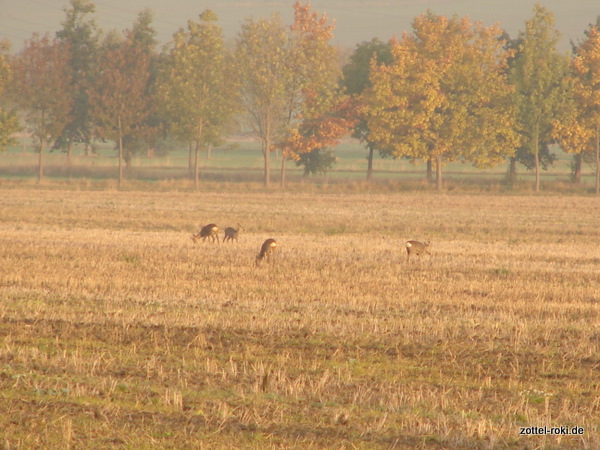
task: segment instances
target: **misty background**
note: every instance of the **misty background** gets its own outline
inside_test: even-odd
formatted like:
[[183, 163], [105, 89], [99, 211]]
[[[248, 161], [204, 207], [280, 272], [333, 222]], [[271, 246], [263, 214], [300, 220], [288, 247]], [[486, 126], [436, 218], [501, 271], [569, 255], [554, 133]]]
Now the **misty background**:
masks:
[[[541, 1], [505, 0], [390, 0], [362, 1], [358, 0], [314, 0], [310, 3], [314, 11], [327, 14], [330, 19], [335, 19], [334, 43], [342, 47], [352, 48], [357, 44], [375, 37], [386, 40], [410, 30], [412, 19], [429, 9], [439, 15], [469, 17], [488, 26], [497, 23], [514, 38], [524, 27], [525, 21], [532, 17], [534, 4], [539, 3], [554, 14], [557, 28], [562, 34], [559, 50], [570, 50], [570, 41], [577, 42], [583, 38], [584, 29], [600, 15], [600, 2], [596, 0], [547, 0]], [[196, 19], [203, 10], [210, 9], [216, 13], [226, 38], [234, 38], [246, 18], [268, 17], [275, 12], [280, 14], [288, 24], [293, 22], [293, 0], [215, 0], [211, 1], [195, 0], [99, 0], [94, 2], [96, 9], [95, 17], [97, 25], [104, 30], [116, 29], [120, 31], [131, 27], [139, 12], [145, 8], [150, 8], [154, 14], [153, 24], [160, 44], [165, 44], [180, 27], [185, 27], [189, 19]], [[0, 38], [11, 40], [14, 50], [21, 49], [25, 40], [30, 38], [34, 32], [53, 34], [61, 28], [61, 23], [65, 16], [64, 8], [69, 4], [68, 0], [0, 0]]]

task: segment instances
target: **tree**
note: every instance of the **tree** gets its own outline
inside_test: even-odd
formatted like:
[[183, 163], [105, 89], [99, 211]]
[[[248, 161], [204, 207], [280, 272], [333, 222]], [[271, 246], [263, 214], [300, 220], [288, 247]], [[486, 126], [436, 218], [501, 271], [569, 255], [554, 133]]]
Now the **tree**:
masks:
[[395, 157], [407, 157], [434, 161], [436, 168], [436, 183], [438, 191], [442, 189], [442, 167], [445, 162], [460, 159], [472, 162], [477, 167], [487, 167], [497, 164], [514, 151], [516, 137], [513, 131], [511, 93], [504, 70], [508, 55], [504, 48], [500, 30], [496, 27], [484, 28], [479, 24], [471, 25], [468, 19], [448, 18], [428, 12], [414, 20], [412, 36], [406, 33], [400, 41], [392, 43], [393, 62], [388, 66], [371, 64], [371, 87], [367, 93], [368, 125], [371, 140], [385, 153]]
[[554, 129], [553, 136], [557, 138], [562, 148], [567, 152], [579, 154], [586, 153], [593, 154], [596, 168], [595, 181], [595, 194], [600, 195], [600, 30], [598, 24], [589, 26], [585, 33], [586, 38], [580, 45], [575, 48], [575, 54], [572, 60], [573, 88], [573, 113], [569, 120], [557, 120], [553, 121]]
[[289, 35], [282, 25], [280, 16], [274, 14], [270, 20], [264, 19], [255, 20], [249, 19], [243, 24], [236, 41], [235, 59], [238, 70], [242, 104], [245, 110], [248, 124], [260, 142], [264, 160], [264, 183], [265, 187], [270, 187], [270, 154], [274, 149], [274, 145], [277, 139], [281, 139], [286, 123], [286, 114], [289, 110], [288, 88], [292, 82], [290, 78], [292, 74], [287, 67], [290, 61]]
[[[529, 146], [525, 139], [521, 136], [514, 155], [508, 157], [509, 161], [509, 165], [507, 173], [507, 182], [511, 185], [516, 181], [517, 173], [517, 163], [524, 165], [527, 170], [533, 170], [535, 166], [534, 156], [530, 150]], [[513, 69], [515, 60], [515, 56], [522, 45], [523, 41], [523, 35], [515, 39], [511, 39], [507, 33], [503, 33], [503, 38], [506, 42], [506, 48], [511, 54], [508, 60], [508, 66], [507, 71], [509, 74], [509, 80]], [[538, 157], [539, 164], [542, 169], [546, 170], [553, 164], [556, 159], [556, 155], [551, 152], [549, 142], [540, 142]], [[517, 98], [515, 97], [514, 103], [517, 104]], [[516, 124], [516, 128], [518, 133], [518, 124]]]
[[103, 45], [98, 58], [98, 71], [94, 76], [94, 84], [88, 87], [91, 115], [98, 129], [100, 137], [112, 140], [118, 144], [119, 173], [118, 186], [122, 187], [123, 171], [124, 139], [139, 134], [150, 112], [150, 102], [146, 95], [150, 76], [150, 55], [139, 41], [135, 40], [132, 32], [126, 32], [124, 40], [119, 43], [114, 42], [113, 38], [104, 41]]
[[73, 99], [71, 91], [71, 72], [68, 64], [70, 56], [69, 46], [56, 40], [50, 40], [48, 36], [40, 37], [34, 35], [32, 39], [27, 42], [25, 48], [14, 60], [11, 87], [11, 95], [14, 102], [23, 110], [28, 127], [39, 146], [38, 173], [38, 184], [43, 178], [43, 156], [45, 148], [62, 134], [66, 126], [70, 122], [73, 103]]
[[149, 74], [144, 95], [147, 100], [147, 105], [148, 109], [146, 118], [141, 125], [137, 127], [136, 133], [124, 137], [124, 159], [128, 169], [131, 165], [133, 153], [144, 151], [148, 153], [157, 145], [163, 135], [164, 127], [163, 119], [158, 112], [157, 103], [157, 95], [156, 91], [160, 57], [155, 50], [157, 45], [156, 32], [152, 26], [153, 14], [150, 9], [146, 8], [141, 10], [131, 29], [131, 39], [139, 46], [149, 59], [148, 70]]
[[[375, 38], [370, 41], [358, 44], [350, 58], [349, 62], [343, 67], [343, 85], [346, 89], [346, 93], [354, 97], [359, 105], [363, 105], [365, 101], [363, 94], [365, 90], [371, 86], [369, 76], [371, 64], [381, 65], [382, 64], [389, 65], [392, 61], [391, 45], [390, 42], [383, 42]], [[352, 136], [360, 140], [367, 149], [367, 182], [372, 179], [373, 156], [374, 152], [377, 148], [376, 143], [370, 140], [366, 116], [361, 112], [360, 117], [354, 128]], [[358, 108], [359, 112], [365, 108]]]
[[305, 99], [302, 119], [296, 128], [292, 128], [282, 143], [283, 152], [299, 166], [304, 166], [304, 174], [326, 173], [332, 166], [335, 161], [331, 149], [339, 143], [339, 138], [348, 132], [356, 123], [355, 102], [351, 98], [342, 96], [338, 93], [332, 93], [330, 100], [325, 99], [315, 91], [306, 90], [304, 93]]
[[[333, 27], [325, 15], [320, 16], [311, 10], [309, 3], [295, 2], [294, 7], [294, 23], [289, 27], [284, 27], [279, 16], [274, 16], [269, 20], [261, 19], [257, 21], [249, 20], [243, 25], [237, 40], [235, 59], [239, 69], [242, 100], [250, 126], [260, 141], [265, 163], [265, 187], [270, 185], [270, 154], [277, 145], [282, 146], [300, 127], [303, 120], [312, 120], [303, 109], [307, 93], [317, 92], [319, 97], [328, 100], [333, 107], [332, 95], [337, 92], [337, 83], [340, 72], [337, 62], [337, 50], [330, 43]], [[282, 150], [281, 187], [285, 185], [285, 162], [289, 159], [296, 159], [287, 146]]]
[[[15, 145], [15, 140], [12, 135], [20, 128], [16, 114], [12, 111], [7, 111], [0, 106], [0, 151], [4, 151], [10, 145]], [[4, 89], [9, 82], [11, 74], [11, 68], [9, 62], [9, 55], [10, 45], [8, 41], [0, 41], [0, 98], [2, 98]]]
[[66, 17], [62, 24], [63, 28], [55, 34], [58, 40], [70, 49], [68, 65], [71, 77], [71, 90], [73, 97], [72, 109], [70, 115], [71, 119], [55, 142], [54, 147], [66, 149], [68, 163], [70, 163], [73, 143], [85, 143], [88, 147], [91, 143], [92, 127], [89, 111], [89, 102], [86, 87], [92, 83], [90, 77], [93, 72], [94, 59], [98, 48], [98, 35], [96, 25], [93, 19], [88, 19], [88, 15], [95, 13], [95, 5], [87, 0], [71, 0], [69, 9], [65, 9]]
[[[338, 63], [337, 49], [330, 44], [334, 27], [325, 14], [319, 16], [317, 12], [311, 11], [310, 3], [303, 4], [299, 1], [294, 4], [294, 22], [291, 27], [289, 62], [285, 65], [290, 74], [286, 78], [290, 81], [286, 95], [288, 100], [283, 141], [295, 135], [308, 133], [314, 136], [319, 134], [323, 135], [324, 125], [332, 123], [330, 119], [336, 114], [329, 114], [344, 102], [343, 95], [338, 86], [341, 73]], [[283, 189], [285, 183], [285, 162], [289, 159], [295, 160], [297, 164], [303, 165], [305, 161], [326, 161], [327, 157], [320, 156], [318, 147], [292, 146], [283, 144], [280, 185]], [[312, 158], [300, 158], [298, 152], [312, 153]], [[314, 128], [315, 122], [321, 122], [321, 127]], [[344, 134], [348, 131], [348, 127], [340, 132]], [[327, 145], [331, 145], [335, 141], [330, 139]], [[324, 134], [331, 134], [331, 129]]]
[[510, 74], [511, 82], [516, 88], [514, 101], [517, 107], [517, 127], [521, 136], [521, 144], [533, 157], [533, 164], [535, 171], [535, 192], [540, 190], [540, 149], [552, 142], [552, 123], [562, 115], [565, 104], [565, 83], [568, 66], [568, 57], [557, 53], [556, 46], [560, 35], [554, 27], [554, 15], [538, 4], [534, 7], [534, 17], [526, 22], [526, 29], [520, 35], [517, 53], [511, 65]]
[[230, 119], [236, 108], [236, 82], [232, 83], [228, 75], [231, 71], [231, 62], [225, 50], [221, 29], [216, 25], [217, 17], [212, 11], [206, 10], [199, 17], [199, 22], [188, 21], [187, 30], [180, 29], [173, 37], [170, 50], [161, 69], [159, 88], [159, 95], [164, 113], [173, 127], [173, 132], [180, 138], [195, 144], [194, 159], [194, 179], [196, 188], [198, 187], [199, 167], [199, 149], [206, 144], [216, 144], [224, 126]]

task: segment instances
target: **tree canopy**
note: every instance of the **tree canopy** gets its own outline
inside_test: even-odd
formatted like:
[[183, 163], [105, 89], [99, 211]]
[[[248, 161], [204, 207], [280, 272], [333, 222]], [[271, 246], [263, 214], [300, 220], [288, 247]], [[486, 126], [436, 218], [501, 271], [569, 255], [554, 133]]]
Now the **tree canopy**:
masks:
[[176, 32], [170, 43], [159, 52], [150, 9], [142, 10], [130, 30], [102, 32], [94, 22], [95, 4], [89, 0], [69, 0], [57, 38], [35, 36], [12, 58], [7, 44], [0, 45], [0, 92], [5, 91], [0, 112], [0, 149], [8, 145], [22, 118], [40, 150], [38, 179], [42, 177], [44, 148], [51, 144], [68, 152], [74, 143], [91, 144], [94, 139], [115, 141], [119, 159], [119, 185], [123, 177], [123, 160], [129, 166], [133, 152], [147, 145], [148, 153], [168, 137], [189, 146], [189, 168], [198, 187], [200, 149], [222, 144], [225, 130], [251, 131], [260, 144], [264, 162], [264, 185], [271, 184], [271, 155], [280, 156], [282, 188], [285, 184], [286, 160], [305, 168], [305, 173], [325, 173], [336, 160], [333, 149], [349, 132], [367, 147], [367, 180], [372, 178], [373, 154], [427, 162], [428, 180], [435, 164], [437, 189], [443, 189], [442, 171], [447, 162], [460, 161], [482, 169], [510, 159], [511, 172], [518, 162], [535, 171], [535, 190], [540, 189], [540, 171], [553, 163], [552, 145], [556, 143], [571, 154], [596, 158], [596, 189], [600, 191], [600, 108], [598, 98], [598, 23], [585, 31], [585, 40], [575, 47], [572, 55], [557, 53], [558, 35], [552, 14], [537, 3], [523, 31], [513, 40], [497, 26], [486, 27], [467, 18], [439, 16], [429, 11], [415, 18], [410, 31], [386, 43], [375, 39], [359, 44], [344, 63], [334, 43], [334, 21], [313, 10], [309, 2], [293, 3], [294, 20], [285, 25], [279, 15], [245, 20], [234, 42], [227, 45], [214, 12], [207, 10]]
[[391, 42], [383, 42], [378, 39], [372, 39], [371, 41], [360, 43], [355, 49], [346, 65], [343, 68], [343, 78], [342, 83], [345, 88], [347, 94], [352, 96], [356, 102], [356, 123], [352, 135], [354, 137], [364, 144], [368, 151], [367, 160], [367, 180], [372, 180], [373, 162], [374, 151], [377, 150], [377, 144], [370, 139], [369, 130], [366, 117], [366, 108], [364, 107], [366, 100], [364, 93], [371, 85], [369, 77], [370, 75], [371, 65], [386, 65], [392, 63]]
[[119, 187], [123, 181], [123, 159], [124, 151], [123, 142], [124, 138], [134, 136], [138, 133], [150, 113], [149, 97], [146, 95], [150, 76], [149, 68], [151, 55], [145, 49], [140, 41], [136, 40], [134, 33], [126, 33], [125, 39], [118, 45], [111, 40], [105, 42], [98, 59], [98, 71], [94, 75], [94, 84], [88, 87], [88, 95], [90, 100], [91, 114], [96, 124], [99, 136], [116, 142], [118, 146], [119, 162]]
[[38, 183], [43, 176], [43, 155], [46, 147], [60, 136], [71, 119], [73, 100], [71, 89], [72, 72], [69, 67], [70, 52], [68, 45], [51, 39], [47, 35], [40, 37], [35, 35], [27, 44], [23, 51], [14, 59], [12, 67], [13, 73], [11, 85], [11, 96], [13, 100], [25, 114], [25, 119], [29, 130], [39, 145], [38, 174]]
[[224, 126], [231, 118], [236, 109], [237, 103], [236, 89], [238, 85], [228, 77], [232, 70], [231, 58], [225, 50], [221, 29], [216, 25], [217, 17], [212, 11], [206, 10], [200, 16], [198, 22], [189, 21], [186, 30], [181, 29], [174, 35], [169, 53], [163, 62], [158, 90], [162, 107], [171, 125], [173, 133], [186, 141], [195, 143], [194, 177], [196, 186], [198, 185], [198, 151], [203, 144], [216, 144]]
[[87, 0], [71, 0], [69, 8], [65, 8], [65, 19], [62, 23], [63, 28], [56, 33], [56, 39], [68, 47], [69, 51], [68, 69], [70, 70], [71, 90], [73, 98], [72, 109], [70, 113], [70, 119], [60, 136], [56, 140], [54, 146], [60, 148], [66, 148], [69, 161], [71, 157], [71, 146], [76, 142], [90, 144], [92, 136], [92, 125], [89, 110], [89, 101], [86, 87], [93, 82], [90, 78], [93, 72], [94, 60], [98, 47], [98, 31], [95, 21], [91, 17], [95, 11], [95, 5]]
[[[9, 145], [13, 145], [15, 142], [13, 135], [19, 128], [18, 119], [14, 111], [8, 111], [0, 107], [0, 151], [5, 150]], [[5, 88], [11, 77], [11, 67], [9, 63], [9, 54], [10, 44], [6, 41], [0, 41], [0, 98], [3, 96]]]
[[386, 66], [373, 63], [371, 69], [371, 87], [367, 98], [368, 124], [371, 139], [386, 153], [396, 157], [408, 157], [414, 159], [432, 160], [436, 163], [437, 189], [442, 190], [442, 166], [445, 162], [460, 159], [472, 162], [476, 167], [488, 167], [500, 162], [514, 151], [516, 139], [513, 131], [511, 89], [506, 80], [505, 71], [508, 54], [502, 45], [501, 30], [496, 27], [485, 28], [478, 24], [472, 25], [467, 18], [437, 16], [429, 12], [414, 20], [413, 31], [392, 44], [393, 62]]
[[566, 120], [557, 120], [553, 122], [554, 129], [553, 136], [557, 138], [563, 149], [568, 152], [593, 154], [596, 168], [595, 185], [595, 193], [600, 195], [600, 30], [597, 24], [589, 26], [585, 33], [586, 38], [575, 50], [575, 55], [572, 61], [573, 100], [571, 114]]
[[568, 69], [568, 57], [557, 53], [556, 46], [560, 35], [554, 27], [554, 15], [537, 3], [534, 8], [534, 17], [527, 21], [525, 31], [520, 33], [517, 52], [510, 69], [510, 80], [515, 89], [514, 103], [517, 109], [516, 115], [517, 119], [516, 128], [520, 135], [520, 146], [533, 156], [533, 163], [535, 171], [535, 192], [540, 190], [540, 149], [552, 142], [553, 122], [564, 114], [568, 89], [566, 84]]

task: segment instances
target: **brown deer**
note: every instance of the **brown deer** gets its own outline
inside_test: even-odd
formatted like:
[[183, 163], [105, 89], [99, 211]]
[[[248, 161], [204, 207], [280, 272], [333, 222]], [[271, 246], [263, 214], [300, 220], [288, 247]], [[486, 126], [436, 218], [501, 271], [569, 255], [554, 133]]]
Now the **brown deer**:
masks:
[[232, 242], [234, 241], [238, 242], [239, 231], [244, 229], [243, 228], [239, 223], [237, 224], [238, 228], [236, 229], [232, 227], [228, 227], [224, 229], [225, 234], [223, 238], [223, 242], [225, 242], [229, 240]]
[[430, 247], [430, 241], [425, 242], [421, 242], [413, 240], [408, 240], [405, 245], [407, 252], [407, 264], [409, 261], [411, 255], [419, 256], [422, 254], [428, 254], [431, 258]]
[[215, 242], [219, 243], [218, 233], [219, 229], [217, 225], [212, 223], [205, 226], [196, 234], [192, 235], [192, 239], [195, 244], [200, 238], [203, 242], [208, 238], [212, 242], [217, 241]]
[[272, 238], [265, 240], [261, 247], [259, 254], [256, 257], [256, 265], [262, 260], [266, 258], [271, 259], [273, 253], [277, 245], [276, 241]]

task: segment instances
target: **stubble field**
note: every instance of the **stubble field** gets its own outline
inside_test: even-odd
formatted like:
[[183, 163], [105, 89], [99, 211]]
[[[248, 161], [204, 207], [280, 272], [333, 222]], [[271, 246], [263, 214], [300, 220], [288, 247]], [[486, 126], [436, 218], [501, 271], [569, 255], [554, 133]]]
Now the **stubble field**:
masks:
[[[600, 448], [600, 199], [585, 197], [357, 193], [228, 191], [223, 193], [86, 191], [21, 188], [0, 190], [0, 446], [7, 448], [213, 448], [217, 447], [270, 448], [430, 448]], [[193, 244], [191, 234], [212, 221], [223, 227], [243, 224], [238, 244]], [[406, 263], [405, 240], [432, 240], [432, 255]], [[273, 237], [279, 242], [274, 261], [256, 266], [253, 260], [263, 240]], [[519, 435], [543, 427], [581, 427], [583, 434], [565, 436]]]

